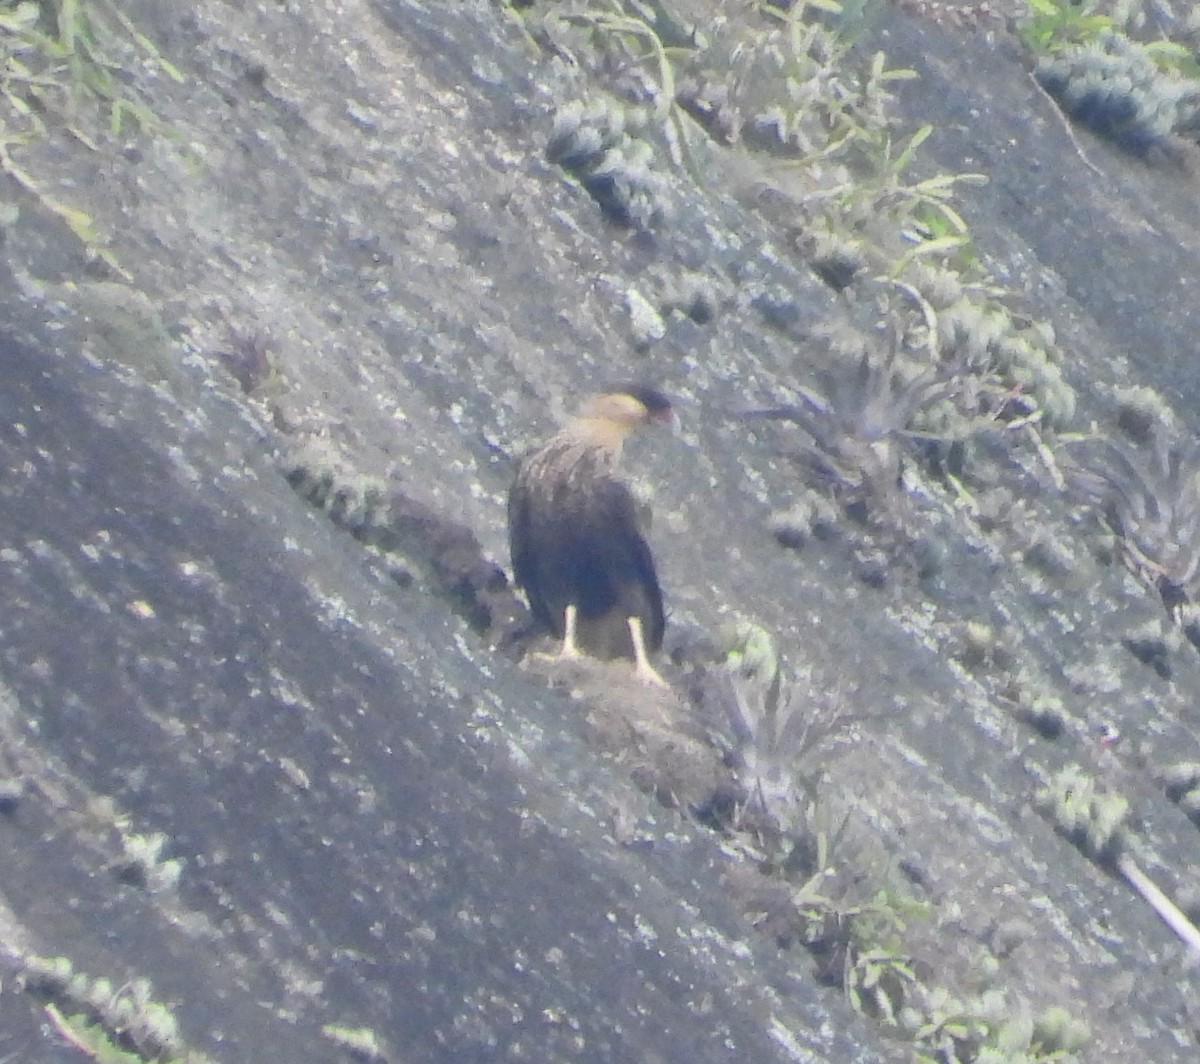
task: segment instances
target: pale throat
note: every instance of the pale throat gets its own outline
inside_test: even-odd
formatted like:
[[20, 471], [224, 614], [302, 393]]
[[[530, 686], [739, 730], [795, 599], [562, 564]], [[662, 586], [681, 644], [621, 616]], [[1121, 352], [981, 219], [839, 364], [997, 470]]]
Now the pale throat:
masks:
[[633, 429], [632, 425], [606, 418], [594, 418], [584, 417], [578, 419], [574, 427], [578, 436], [593, 444], [604, 448], [611, 456], [614, 463], [620, 458], [624, 442]]

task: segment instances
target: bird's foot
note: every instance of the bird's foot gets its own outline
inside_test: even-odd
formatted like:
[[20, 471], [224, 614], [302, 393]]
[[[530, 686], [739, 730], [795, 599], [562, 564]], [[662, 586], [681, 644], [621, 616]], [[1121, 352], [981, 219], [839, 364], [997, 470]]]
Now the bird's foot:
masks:
[[642, 622], [639, 617], [629, 617], [627, 621], [633, 647], [635, 660], [635, 674], [640, 681], [645, 684], [662, 688], [668, 688], [669, 684], [663, 679], [650, 663], [646, 648]]
[[585, 656], [577, 650], [568, 650], [560, 649], [556, 651], [540, 651], [534, 652], [529, 655], [533, 660], [554, 664], [579, 661]]
[[573, 640], [565, 640], [557, 651], [542, 651], [536, 652], [531, 655], [534, 659], [554, 663], [571, 662], [578, 661], [584, 658], [584, 654], [578, 649]]
[[639, 681], [647, 685], [667, 689], [671, 686], [648, 662], [642, 661], [635, 664], [635, 675]]

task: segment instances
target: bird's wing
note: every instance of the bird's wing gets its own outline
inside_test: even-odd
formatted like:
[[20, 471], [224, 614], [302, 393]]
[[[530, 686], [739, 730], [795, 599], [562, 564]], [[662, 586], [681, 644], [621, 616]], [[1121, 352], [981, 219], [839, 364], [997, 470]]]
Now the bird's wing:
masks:
[[509, 545], [515, 583], [524, 589], [534, 617], [553, 631], [558, 631], [561, 623], [556, 621], [548, 605], [538, 592], [536, 548], [534, 540], [532, 507], [533, 503], [524, 465], [518, 471], [509, 492], [508, 501]]
[[628, 485], [615, 477], [605, 480], [599, 500], [606, 516], [609, 563], [621, 581], [633, 582], [641, 595], [620, 594], [627, 616], [642, 616], [647, 639], [651, 649], [657, 649], [661, 642], [665, 626], [664, 605], [654, 560], [649, 546], [643, 535], [634, 497]]

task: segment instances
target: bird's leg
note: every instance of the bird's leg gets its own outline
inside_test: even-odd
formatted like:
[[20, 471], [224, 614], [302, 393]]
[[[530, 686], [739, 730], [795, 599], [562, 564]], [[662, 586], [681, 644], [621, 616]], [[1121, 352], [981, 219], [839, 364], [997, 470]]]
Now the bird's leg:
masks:
[[568, 604], [564, 611], [564, 633], [561, 645], [557, 652], [537, 652], [532, 656], [536, 659], [552, 662], [558, 662], [582, 659], [583, 655], [577, 644], [577, 621], [578, 613], [576, 604]]
[[562, 645], [558, 655], [559, 660], [575, 660], [582, 656], [578, 648], [576, 640], [577, 636], [577, 607], [574, 603], [566, 605], [564, 613], [564, 635]]
[[639, 680], [648, 684], [666, 688], [668, 684], [651, 665], [646, 650], [642, 622], [639, 617], [628, 617], [627, 621], [632, 641], [635, 657], [635, 673]]

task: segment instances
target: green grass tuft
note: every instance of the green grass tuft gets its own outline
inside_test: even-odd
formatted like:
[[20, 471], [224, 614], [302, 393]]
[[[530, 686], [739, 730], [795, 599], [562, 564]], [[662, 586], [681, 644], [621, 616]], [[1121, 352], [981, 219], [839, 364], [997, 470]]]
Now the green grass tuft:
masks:
[[99, 150], [89, 130], [99, 117], [111, 137], [118, 137], [131, 126], [164, 136], [170, 132], [129, 78], [126, 67], [136, 61], [140, 69], [181, 83], [183, 75], [111, 0], [45, 0], [41, 4], [26, 0], [0, 0], [0, 59], [5, 73], [0, 80], [0, 170], [66, 226], [87, 251], [123, 278], [129, 279], [86, 212], [64, 200], [47, 187], [20, 158], [21, 149], [62, 131], [88, 150]]

